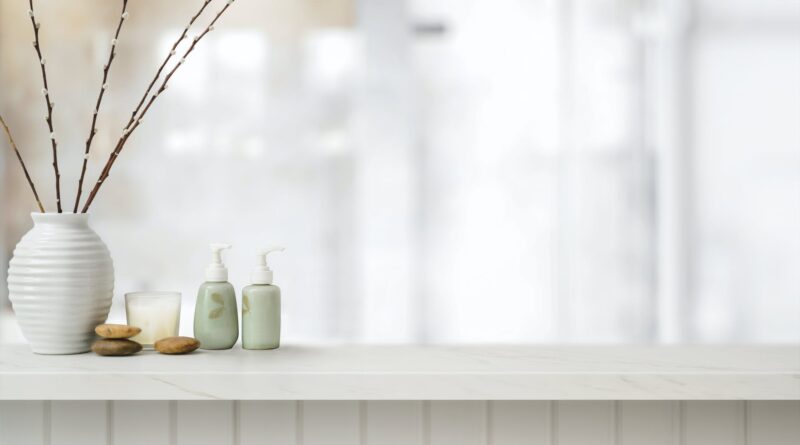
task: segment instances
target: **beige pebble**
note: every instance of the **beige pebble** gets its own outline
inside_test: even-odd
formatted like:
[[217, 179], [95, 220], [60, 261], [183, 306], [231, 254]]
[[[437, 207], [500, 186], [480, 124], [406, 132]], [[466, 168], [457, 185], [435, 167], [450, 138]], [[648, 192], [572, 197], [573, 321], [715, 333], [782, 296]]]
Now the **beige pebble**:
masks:
[[141, 344], [127, 339], [101, 339], [94, 342], [91, 349], [97, 354], [103, 356], [124, 356], [136, 353], [142, 350]]
[[102, 337], [109, 339], [123, 339], [132, 337], [140, 333], [141, 329], [139, 327], [117, 324], [102, 324], [95, 327], [95, 332]]
[[197, 349], [200, 345], [199, 341], [190, 337], [169, 337], [157, 341], [154, 345], [155, 350], [164, 354], [183, 354], [191, 352]]

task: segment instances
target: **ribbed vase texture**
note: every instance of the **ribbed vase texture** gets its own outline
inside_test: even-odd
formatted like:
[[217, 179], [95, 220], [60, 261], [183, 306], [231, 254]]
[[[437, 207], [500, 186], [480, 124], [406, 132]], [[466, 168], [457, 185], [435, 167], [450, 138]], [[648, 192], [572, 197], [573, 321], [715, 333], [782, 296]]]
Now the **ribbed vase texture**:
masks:
[[36, 354], [70, 354], [88, 352], [95, 337], [94, 327], [106, 320], [112, 301], [114, 281], [113, 263], [108, 249], [98, 235], [88, 226], [88, 214], [64, 214], [32, 213], [34, 226], [17, 244], [9, 266], [8, 277], [9, 298], [23, 334]]

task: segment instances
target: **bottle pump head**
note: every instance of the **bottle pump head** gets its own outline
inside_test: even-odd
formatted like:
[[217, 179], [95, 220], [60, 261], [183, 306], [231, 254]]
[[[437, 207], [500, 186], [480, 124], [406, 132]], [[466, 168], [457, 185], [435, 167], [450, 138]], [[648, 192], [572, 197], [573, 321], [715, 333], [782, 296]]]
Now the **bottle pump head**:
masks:
[[206, 269], [206, 281], [211, 282], [225, 282], [228, 278], [228, 271], [222, 260], [222, 250], [228, 249], [232, 246], [228, 244], [216, 243], [209, 244], [212, 255], [212, 261]]
[[284, 251], [284, 247], [273, 247], [259, 250], [257, 255], [259, 263], [254, 269], [252, 275], [251, 280], [253, 284], [272, 284], [273, 280], [273, 273], [267, 263], [267, 257], [269, 253], [277, 251]]

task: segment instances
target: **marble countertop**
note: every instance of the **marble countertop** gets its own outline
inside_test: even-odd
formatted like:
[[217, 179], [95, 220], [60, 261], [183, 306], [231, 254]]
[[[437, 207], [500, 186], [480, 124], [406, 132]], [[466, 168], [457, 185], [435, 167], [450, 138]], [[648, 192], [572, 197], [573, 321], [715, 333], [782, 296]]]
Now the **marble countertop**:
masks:
[[226, 351], [200, 351], [184, 356], [164, 356], [148, 350], [131, 357], [102, 357], [91, 354], [64, 356], [36, 356], [24, 345], [1, 345], [0, 350], [0, 399], [56, 400], [61, 399], [133, 400], [138, 399], [183, 400], [209, 399], [248, 400], [632, 400], [763, 400], [800, 399], [800, 346], [705, 346], [701, 347], [637, 346], [321, 346], [287, 345], [275, 351], [249, 351], [236, 348]]

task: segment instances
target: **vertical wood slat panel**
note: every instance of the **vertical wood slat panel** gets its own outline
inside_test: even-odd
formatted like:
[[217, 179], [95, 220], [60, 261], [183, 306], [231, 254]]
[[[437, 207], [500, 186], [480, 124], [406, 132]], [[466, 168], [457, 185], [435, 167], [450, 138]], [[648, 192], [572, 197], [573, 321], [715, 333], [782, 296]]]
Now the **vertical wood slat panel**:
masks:
[[366, 410], [365, 443], [371, 445], [424, 445], [423, 401], [371, 401], [366, 403]]
[[301, 403], [302, 417], [302, 445], [352, 445], [361, 443], [361, 412], [359, 402], [351, 401], [309, 401]]
[[45, 428], [49, 422], [47, 416], [48, 402], [38, 401], [0, 401], [0, 444], [20, 444], [41, 445], [45, 444], [46, 435]]
[[234, 402], [230, 401], [178, 401], [177, 405], [176, 426], [177, 445], [234, 445]]
[[490, 444], [495, 445], [513, 445], [550, 444], [552, 440], [551, 421], [552, 423], [551, 403], [546, 401], [496, 401], [489, 402], [490, 416]]
[[297, 402], [293, 401], [241, 401], [239, 412], [239, 430], [240, 444], [244, 445], [255, 444], [269, 445], [274, 444], [284, 444], [291, 445], [297, 442], [296, 432], [297, 426]]
[[[492, 402], [430, 402], [430, 419], [423, 418], [424, 402], [363, 402], [366, 409], [362, 414], [358, 402], [305, 402], [304, 417], [297, 425], [297, 402], [241, 402], [239, 422], [241, 444], [298, 444], [296, 433], [301, 428], [304, 445], [329, 444], [391, 445], [396, 444], [478, 444], [507, 445], [551, 442], [549, 427], [555, 425], [559, 445], [582, 443], [609, 444], [616, 438], [619, 445], [673, 445], [680, 439], [684, 445], [738, 445], [794, 445], [800, 438], [800, 401], [763, 401], [745, 402], [707, 401], [683, 402], [683, 426], [679, 429], [678, 402], [658, 401], [626, 401], [619, 404], [618, 418], [614, 412], [614, 402], [593, 401], [579, 402], [559, 402], [551, 420], [547, 402], [504, 401]], [[52, 401], [51, 419], [52, 437], [46, 432], [48, 402], [2, 401], [0, 405], [0, 444], [45, 444], [49, 435], [51, 444], [106, 444], [111, 437], [114, 445], [141, 443], [170, 445], [170, 401], [114, 402], [109, 414], [106, 401]], [[176, 431], [178, 444], [233, 444], [235, 433], [233, 402], [177, 402]], [[425, 425], [429, 425], [429, 442], [425, 438]], [[682, 428], [683, 438], [677, 435]]]
[[430, 405], [430, 445], [448, 445], [452, 444], [467, 445], [487, 445], [487, 402], [479, 401], [432, 401]]
[[800, 401], [750, 401], [748, 405], [748, 445], [794, 445], [800, 442]]
[[110, 421], [108, 417], [107, 408], [108, 403], [104, 401], [51, 401], [51, 445], [105, 445], [109, 440], [110, 428], [109, 430]]
[[610, 401], [561, 401], [556, 404], [557, 408], [554, 421], [559, 445], [583, 445], [587, 444], [600, 445], [613, 445], [615, 441], [615, 403]]
[[744, 402], [730, 401], [688, 401], [684, 403], [683, 416], [683, 445], [745, 445], [745, 429]]
[[170, 402], [166, 401], [114, 401], [112, 417], [113, 425], [113, 445], [171, 445], [171, 417]]
[[679, 420], [678, 413], [679, 409], [678, 402], [668, 401], [623, 401], [620, 407], [618, 425], [618, 445], [636, 445], [640, 444], [657, 445], [674, 445], [679, 439]]

